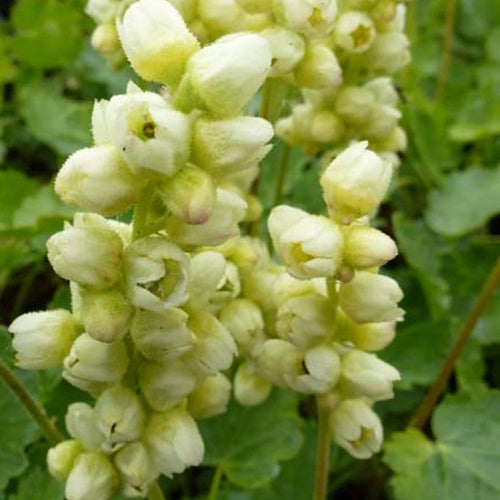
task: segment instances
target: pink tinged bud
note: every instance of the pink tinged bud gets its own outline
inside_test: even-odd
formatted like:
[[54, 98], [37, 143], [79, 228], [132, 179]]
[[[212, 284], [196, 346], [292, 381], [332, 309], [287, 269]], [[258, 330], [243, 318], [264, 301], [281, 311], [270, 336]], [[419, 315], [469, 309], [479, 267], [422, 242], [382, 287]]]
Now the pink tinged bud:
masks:
[[231, 393], [231, 383], [227, 377], [221, 373], [217, 373], [204, 379], [198, 387], [189, 395], [187, 409], [190, 414], [196, 419], [200, 419], [209, 418], [226, 412]]
[[163, 0], [141, 0], [128, 7], [122, 19], [117, 19], [117, 28], [123, 48], [134, 70], [144, 79], [174, 86], [182, 76], [187, 60], [198, 50], [199, 45], [195, 36], [188, 30], [184, 21], [179, 13], [170, 3]]
[[64, 202], [70, 205], [75, 205], [82, 209], [99, 213], [106, 216], [118, 214], [126, 210], [137, 201], [141, 182], [127, 167], [118, 151], [111, 145], [103, 145], [79, 150], [68, 158], [56, 177], [55, 190]]
[[178, 172], [172, 177], [163, 183], [161, 189], [160, 193], [167, 209], [184, 222], [188, 224], [202, 224], [208, 221], [214, 209], [216, 198], [216, 188], [211, 176], [203, 170], [194, 166], [187, 166]]
[[160, 472], [170, 477], [175, 473], [182, 473], [187, 467], [199, 465], [203, 459], [204, 447], [202, 439], [195, 422], [186, 410], [177, 408], [168, 412], [153, 414], [149, 422], [144, 435], [144, 441], [153, 462]]
[[58, 310], [38, 312], [24, 314], [15, 319], [9, 327], [9, 331], [13, 334], [12, 344], [16, 353], [16, 364], [22, 368], [35, 370], [60, 367], [65, 357], [69, 353], [72, 344], [77, 334], [76, 329], [76, 322], [72, 315], [67, 311], [60, 309]]
[[239, 404], [246, 406], [254, 406], [263, 403], [268, 397], [272, 389], [272, 383], [261, 376], [249, 362], [244, 362], [239, 366], [234, 379], [234, 391], [235, 397]]
[[74, 466], [67, 480], [65, 490], [65, 495], [68, 500], [106, 500], [110, 498], [118, 485], [119, 479], [115, 469], [111, 463], [104, 455], [95, 453], [82, 453], [77, 458]]
[[397, 303], [403, 299], [403, 293], [396, 281], [388, 277], [373, 273], [360, 271], [356, 273], [354, 279], [348, 283], [341, 284], [339, 292], [339, 302], [342, 309], [350, 319], [358, 323], [384, 322], [402, 320], [405, 311], [397, 307]]
[[343, 238], [338, 225], [325, 217], [309, 215], [305, 211], [282, 205], [273, 209], [268, 220], [268, 227], [276, 251], [287, 267], [287, 271], [297, 279], [307, 279], [318, 277], [334, 276], [341, 264], [343, 248]]
[[74, 220], [74, 226], [68, 225], [64, 230], [53, 235], [47, 242], [48, 258], [56, 273], [67, 280], [74, 281], [83, 286], [98, 289], [107, 288], [115, 283], [120, 276], [123, 257], [123, 245], [121, 239], [111, 228], [105, 219], [95, 214], [76, 214]]
[[72, 470], [75, 460], [82, 451], [82, 444], [77, 440], [66, 440], [49, 449], [47, 456], [47, 464], [49, 472], [53, 477], [62, 482], [66, 480]]
[[361, 399], [349, 399], [341, 402], [334, 410], [331, 417], [330, 424], [333, 436], [335, 442], [353, 456], [359, 459], [367, 459], [380, 450], [383, 438], [383, 431], [381, 423], [378, 417], [368, 405]]
[[187, 299], [186, 289], [188, 282], [188, 258], [182, 250], [162, 236], [151, 236], [134, 241], [128, 248], [125, 259], [125, 278], [128, 285], [128, 293], [130, 301], [136, 306], [150, 311], [160, 313], [170, 308], [183, 304]]
[[188, 329], [187, 324], [188, 315], [180, 309], [173, 308], [159, 313], [137, 309], [131, 328], [131, 335], [135, 346], [140, 353], [146, 358], [152, 361], [167, 362], [179, 358], [191, 349], [194, 341], [193, 333]]
[[353, 144], [345, 150], [326, 168], [321, 177], [321, 182], [324, 198], [330, 212], [343, 222], [348, 223], [355, 219], [368, 214], [378, 207], [387, 192], [392, 175], [392, 168], [390, 164], [382, 159], [375, 153], [367, 149], [367, 141]]

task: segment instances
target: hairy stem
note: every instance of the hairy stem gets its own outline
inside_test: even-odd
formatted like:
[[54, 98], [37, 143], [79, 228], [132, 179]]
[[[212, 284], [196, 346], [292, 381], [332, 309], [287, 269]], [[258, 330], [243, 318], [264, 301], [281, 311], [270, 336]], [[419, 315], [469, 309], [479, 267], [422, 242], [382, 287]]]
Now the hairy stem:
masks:
[[284, 181], [288, 165], [290, 154], [290, 147], [287, 143], [283, 143], [282, 147], [281, 158], [279, 166], [277, 178], [275, 187], [274, 200], [273, 206], [277, 206], [281, 203], [283, 195]]
[[446, 387], [455, 365], [473, 331], [476, 324], [492, 297], [500, 282], [500, 259], [498, 259], [487, 279], [478, 298], [471, 311], [462, 329], [452, 350], [443, 364], [439, 374], [426, 395], [410, 424], [412, 426], [422, 429], [430, 417], [437, 402], [440, 396]]
[[451, 62], [453, 37], [455, 24], [456, 0], [447, 0], [447, 5], [443, 44], [440, 69], [435, 97], [436, 102], [439, 102], [443, 96], [447, 81]]
[[39, 426], [48, 441], [52, 444], [56, 444], [64, 439], [63, 435], [57, 428], [45, 412], [42, 406], [38, 404], [15, 374], [7, 365], [4, 361], [0, 359], [0, 376], [7, 386], [11, 389]]
[[214, 473], [207, 500], [216, 500], [218, 493], [219, 488], [223, 474], [223, 469], [219, 466], [217, 466]]
[[316, 398], [318, 414], [318, 442], [316, 462], [315, 480], [313, 500], [326, 500], [328, 489], [328, 477], [329, 473], [331, 440], [329, 423], [330, 411], [328, 404], [320, 394]]

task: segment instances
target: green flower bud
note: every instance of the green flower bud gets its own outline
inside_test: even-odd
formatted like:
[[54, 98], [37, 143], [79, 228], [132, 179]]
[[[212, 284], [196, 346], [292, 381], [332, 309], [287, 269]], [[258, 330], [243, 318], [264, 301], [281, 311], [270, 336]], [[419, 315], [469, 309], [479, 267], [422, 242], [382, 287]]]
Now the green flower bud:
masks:
[[258, 35], [247, 33], [240, 33], [221, 38], [212, 45], [204, 47], [201, 51], [191, 57], [187, 65], [186, 71], [177, 94], [177, 104], [183, 111], [189, 111], [195, 107], [208, 111], [218, 117], [232, 117], [240, 115], [264, 81], [271, 66], [271, 52], [267, 41]]
[[116, 27], [114, 21], [103, 24], [99, 24], [94, 30], [91, 36], [91, 44], [93, 48], [104, 56], [109, 66], [113, 69], [119, 69], [126, 62], [126, 58], [121, 47]]
[[193, 138], [193, 156], [195, 163], [217, 176], [223, 176], [227, 174], [255, 166], [265, 157], [272, 147], [268, 143], [274, 135], [273, 127], [269, 122], [261, 118], [246, 116], [242, 116], [228, 120], [216, 121], [205, 119], [198, 119], [195, 124]]
[[397, 303], [403, 298], [403, 293], [395, 280], [385, 276], [368, 272], [361, 271], [356, 273], [354, 279], [348, 283], [344, 283], [340, 286], [339, 295], [339, 302], [342, 309], [350, 319], [358, 323], [383, 322], [401, 320], [405, 311], [397, 307]]
[[273, 288], [277, 280], [284, 272], [283, 268], [276, 266], [271, 266], [268, 268], [260, 269], [245, 276], [243, 283], [243, 295], [257, 304], [264, 313], [271, 311], [275, 309], [274, 301], [270, 299], [273, 295]]
[[123, 48], [133, 68], [137, 74], [146, 80], [175, 86], [183, 73], [187, 60], [200, 48], [197, 39], [187, 28], [185, 23], [178, 11], [170, 3], [163, 0], [139, 0], [128, 7], [121, 20], [117, 19], [117, 28]]
[[266, 14], [271, 12], [272, 6], [270, 0], [235, 0], [238, 5], [244, 10], [250, 14], [260, 14], [258, 13]]
[[334, 441], [354, 457], [360, 459], [367, 459], [380, 450], [383, 438], [383, 430], [380, 420], [370, 407], [362, 399], [349, 399], [341, 402], [334, 410], [331, 416], [330, 424]]
[[103, 388], [103, 385], [117, 383], [125, 373], [128, 365], [128, 359], [125, 344], [121, 341], [117, 341], [110, 343], [105, 343], [94, 340], [89, 334], [84, 333], [77, 338], [73, 344], [70, 354], [65, 358], [63, 376], [67, 381], [79, 388], [92, 392], [96, 389]]
[[387, 105], [393, 107], [397, 106], [400, 101], [400, 98], [393, 81], [390, 77], [379, 77], [371, 80], [365, 84], [362, 88], [371, 92], [375, 98], [377, 103]]
[[86, 451], [96, 452], [102, 449], [104, 442], [104, 437], [98, 428], [95, 413], [92, 407], [85, 403], [73, 403], [68, 406], [65, 418], [65, 423], [68, 433], [81, 444]]
[[129, 171], [120, 154], [113, 145], [102, 145], [91, 148], [81, 149], [73, 154], [67, 159], [55, 180], [55, 190], [64, 202], [70, 205], [75, 205], [85, 210], [97, 212], [103, 215], [113, 215], [123, 212], [137, 201], [141, 181]]
[[208, 221], [212, 214], [215, 205], [216, 193], [216, 188], [212, 177], [205, 171], [193, 165], [184, 168], [178, 172], [172, 177], [162, 184], [161, 191], [161, 195], [167, 209], [173, 213], [174, 215], [188, 224], [202, 224]]
[[272, 384], [256, 372], [254, 367], [249, 362], [244, 362], [239, 366], [234, 379], [234, 391], [235, 397], [239, 404], [246, 406], [255, 406], [264, 402], [268, 397], [272, 388]]
[[179, 12], [186, 23], [189, 23], [195, 19], [196, 15], [197, 4], [197, 0], [168, 0], [177, 10]]
[[341, 388], [342, 392], [352, 397], [364, 396], [376, 401], [389, 399], [394, 396], [392, 385], [394, 381], [400, 380], [400, 374], [395, 368], [379, 359], [374, 355], [358, 350], [353, 350], [342, 356], [342, 371]]
[[396, 128], [398, 121], [402, 115], [398, 109], [385, 105], [378, 105], [374, 107], [370, 122], [369, 120], [363, 127], [363, 132], [367, 137], [377, 139], [382, 139], [391, 133]]
[[246, 14], [234, 0], [198, 0], [197, 11], [199, 17], [208, 31], [211, 38], [217, 38], [223, 35], [237, 31], [243, 31], [244, 29]]
[[204, 379], [198, 387], [189, 395], [187, 409], [190, 414], [196, 419], [201, 419], [208, 418], [225, 413], [227, 408], [231, 393], [231, 383], [227, 377], [221, 373], [217, 373]]
[[49, 449], [47, 456], [47, 462], [49, 473], [55, 478], [60, 481], [66, 481], [73, 467], [75, 460], [82, 451], [82, 444], [77, 440], [66, 440]]
[[200, 377], [217, 374], [216, 373], [229, 368], [237, 351], [237, 347], [231, 335], [223, 325], [212, 315], [206, 312], [200, 311], [190, 316], [188, 323], [189, 328], [193, 331], [196, 337], [196, 341], [191, 351], [185, 356], [185, 360]]
[[152, 408], [157, 411], [165, 411], [170, 409], [177, 405], [192, 392], [198, 381], [197, 375], [183, 358], [164, 363], [148, 362], [144, 361], [139, 364], [139, 384], [142, 392], [147, 401]]
[[319, 111], [314, 114], [311, 126], [310, 134], [313, 141], [322, 143], [327, 142], [337, 142], [344, 136], [345, 130], [344, 124], [334, 112], [327, 110]]
[[347, 86], [338, 91], [335, 101], [335, 110], [339, 117], [348, 124], [359, 127], [367, 124], [370, 120], [376, 103], [374, 94], [366, 88], [362, 87]]
[[340, 267], [343, 249], [343, 238], [338, 225], [325, 217], [310, 215], [302, 210], [283, 205], [272, 208], [268, 221], [268, 228], [276, 251], [287, 267], [287, 271], [293, 276], [299, 279], [334, 276]]
[[345, 243], [344, 250], [344, 261], [355, 269], [367, 269], [384, 265], [398, 254], [396, 243], [389, 236], [378, 230], [367, 226], [351, 224], [344, 229], [344, 239]]
[[336, 45], [348, 52], [353, 53], [360, 53], [368, 50], [374, 41], [376, 33], [375, 28], [372, 21], [368, 15], [362, 12], [356, 11], [348, 11], [340, 15], [336, 22], [334, 32], [334, 38]]
[[193, 333], [186, 326], [188, 315], [180, 309], [173, 308], [159, 313], [141, 310], [136, 311], [131, 328], [131, 335], [135, 346], [140, 353], [146, 358], [153, 361], [164, 362], [170, 361], [182, 356], [191, 349], [194, 341]]
[[344, 223], [349, 223], [354, 219], [367, 215], [375, 209], [382, 201], [388, 189], [392, 174], [392, 169], [390, 164], [382, 159], [375, 153], [367, 149], [368, 142], [364, 141], [351, 145], [335, 158], [325, 170], [322, 175], [320, 180], [323, 191], [324, 198], [330, 212], [340, 219]]
[[305, 43], [302, 37], [296, 33], [285, 29], [278, 26], [274, 26], [259, 33], [268, 41], [271, 48], [272, 56], [272, 65], [269, 77], [284, 75], [292, 71], [299, 61], [304, 57], [305, 51]]
[[118, 476], [114, 468], [108, 459], [103, 455], [95, 453], [82, 453], [77, 458], [74, 466], [67, 480], [65, 490], [65, 495], [68, 500], [108, 500], [117, 487], [119, 481]]
[[296, 81], [299, 86], [315, 89], [331, 89], [340, 86], [342, 82], [342, 70], [338, 61], [333, 51], [321, 42], [310, 42], [306, 47], [304, 57], [295, 68], [294, 73]]
[[257, 373], [258, 373], [275, 384], [282, 388], [288, 388], [287, 381], [293, 380], [300, 375], [301, 371], [302, 356], [299, 350], [292, 344], [286, 341], [279, 339], [271, 339], [264, 342], [258, 352], [256, 358]]
[[243, 356], [248, 356], [265, 339], [264, 326], [264, 320], [261, 311], [252, 301], [245, 299], [238, 299], [228, 303], [220, 312], [220, 321], [228, 330], [231, 334], [237, 345], [239, 354]]
[[110, 342], [123, 339], [129, 330], [133, 312], [133, 308], [127, 301], [120, 291], [113, 289], [102, 291], [82, 291], [81, 312], [85, 332], [91, 336], [92, 338], [101, 342]]
[[366, 64], [374, 71], [381, 73], [387, 73], [392, 74], [399, 71], [411, 61], [411, 55], [409, 49], [409, 43], [408, 39], [404, 33], [387, 33], [377, 35], [370, 50], [366, 52]]
[[89, 16], [98, 24], [106, 23], [114, 20], [115, 15], [119, 5], [119, 0], [88, 0], [85, 9], [85, 13]]
[[239, 234], [238, 222], [244, 219], [247, 209], [247, 205], [243, 199], [233, 192], [226, 189], [217, 188], [216, 193], [216, 201], [214, 209], [210, 218], [206, 223], [197, 225], [186, 224], [182, 220], [172, 217], [167, 221], [166, 228], [169, 236], [172, 240], [181, 245], [190, 247], [205, 246], [216, 246]]
[[170, 242], [163, 236], [155, 235], [136, 240], [128, 247], [125, 259], [125, 277], [128, 284], [129, 299], [136, 306], [154, 312], [160, 313], [169, 308], [183, 304], [187, 299], [186, 289], [188, 282], [188, 259], [185, 253], [178, 247]]
[[122, 488], [122, 493], [128, 497], [139, 497], [143, 498], [147, 496], [149, 488], [158, 475], [156, 469], [153, 465], [146, 448], [140, 441], [126, 445], [118, 451], [114, 458], [114, 464], [121, 476]]
[[144, 435], [144, 440], [154, 464], [160, 472], [170, 477], [174, 473], [180, 473], [190, 466], [199, 465], [203, 459], [204, 449], [204, 444], [195, 422], [186, 410], [177, 408], [165, 413], [153, 414], [149, 422]]
[[74, 281], [83, 286], [99, 289], [107, 288], [117, 281], [121, 273], [123, 254], [123, 244], [119, 237], [111, 228], [105, 219], [95, 214], [80, 214], [74, 216], [74, 225], [67, 224], [64, 230], [53, 235], [47, 242], [48, 258], [56, 273], [68, 280]]
[[317, 295], [318, 294], [326, 297], [327, 293], [325, 280], [321, 278], [317, 278], [309, 280], [301, 280], [294, 278], [287, 273], [282, 273], [276, 280], [273, 287], [272, 292], [274, 296], [274, 301], [277, 308], [281, 307], [284, 304], [291, 298], [313, 294]]
[[16, 364], [22, 368], [35, 370], [59, 367], [70, 350], [76, 335], [76, 323], [74, 317], [67, 311], [60, 309], [51, 311], [36, 312], [24, 314], [15, 319], [9, 327], [9, 332], [13, 334], [12, 344], [16, 354]]
[[98, 428], [105, 437], [111, 451], [119, 448], [123, 443], [133, 441], [139, 438], [143, 430], [145, 422], [145, 414], [139, 399], [134, 392], [129, 389], [122, 387], [113, 387], [103, 392], [97, 399], [94, 412]]

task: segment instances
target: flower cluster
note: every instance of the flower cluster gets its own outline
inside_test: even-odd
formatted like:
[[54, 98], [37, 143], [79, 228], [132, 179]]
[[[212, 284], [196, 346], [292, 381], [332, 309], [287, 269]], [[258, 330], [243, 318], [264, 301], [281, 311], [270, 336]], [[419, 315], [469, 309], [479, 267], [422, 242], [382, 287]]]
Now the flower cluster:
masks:
[[[232, 391], [242, 405], [256, 405], [267, 399], [273, 385], [302, 393], [315, 394], [329, 403], [334, 440], [357, 458], [366, 458], [380, 449], [382, 426], [371, 408], [374, 402], [392, 397], [392, 383], [400, 378], [397, 371], [371, 353], [382, 349], [394, 338], [396, 322], [404, 315], [397, 305], [403, 294], [395, 281], [378, 273], [378, 269], [398, 253], [393, 239], [371, 226], [369, 218], [385, 197], [395, 165], [394, 153], [404, 147], [404, 134], [398, 126], [397, 94], [384, 72], [391, 73], [408, 61], [402, 28], [405, 9], [394, 0], [89, 0], [86, 10], [98, 24], [91, 42], [116, 67], [127, 59], [140, 78], [160, 86], [160, 91], [144, 90], [130, 82], [126, 93], [95, 102], [92, 117], [93, 146], [73, 153], [56, 176], [55, 189], [64, 202], [84, 210], [47, 242], [48, 258], [56, 273], [71, 283], [72, 309], [23, 314], [10, 325], [18, 365], [27, 369], [61, 368], [66, 381], [94, 396], [96, 404], [76, 403], [69, 406], [65, 424], [71, 438], [49, 450], [48, 463], [51, 473], [65, 483], [68, 500], [107, 499], [118, 489], [126, 496], [144, 497], [159, 474], [171, 475], [202, 462], [204, 446], [195, 420], [224, 413]], [[264, 83], [275, 82], [300, 88], [303, 101], [292, 108], [292, 114], [275, 123], [280, 138], [313, 151], [326, 150], [321, 183], [329, 218], [284, 205], [273, 208], [267, 223], [274, 247], [284, 266], [275, 263], [261, 239], [240, 234], [239, 223], [259, 221], [262, 209], [252, 190], [261, 160], [269, 153], [275, 127], [266, 119], [247, 114], [248, 106]], [[133, 222], [129, 224], [105, 217], [120, 215], [134, 207]], [[224, 374], [238, 354], [240, 358], [233, 382]], [[342, 151], [327, 149], [360, 138]]]

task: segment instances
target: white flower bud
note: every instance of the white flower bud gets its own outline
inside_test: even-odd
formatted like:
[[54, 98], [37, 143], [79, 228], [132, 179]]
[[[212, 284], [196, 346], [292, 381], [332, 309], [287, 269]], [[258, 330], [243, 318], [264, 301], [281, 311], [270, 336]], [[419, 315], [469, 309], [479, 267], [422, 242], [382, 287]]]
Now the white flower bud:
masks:
[[208, 377], [189, 395], [187, 409], [194, 419], [202, 419], [211, 417], [225, 413], [227, 408], [231, 393], [231, 383], [227, 377], [221, 373], [219, 373]]
[[119, 5], [119, 0], [88, 0], [88, 1], [85, 7], [85, 13], [89, 16], [98, 24], [106, 23], [112, 21], [114, 18]]
[[367, 124], [370, 120], [376, 103], [374, 93], [363, 87], [346, 86], [339, 91], [335, 99], [335, 110], [342, 120], [351, 125], [356, 126], [362, 126]]
[[128, 284], [130, 301], [136, 306], [154, 312], [162, 312], [169, 308], [183, 304], [187, 299], [186, 289], [188, 282], [188, 258], [182, 250], [162, 236], [150, 236], [136, 240], [128, 247], [125, 259], [125, 277]]
[[196, 121], [193, 134], [193, 159], [196, 164], [217, 176], [222, 176], [256, 166], [268, 153], [272, 147], [268, 142], [272, 139], [274, 133], [272, 125], [267, 121], [261, 118], [246, 116], [241, 116], [227, 120], [217, 121], [201, 118]]
[[388, 33], [377, 35], [370, 50], [366, 54], [367, 64], [373, 70], [377, 72], [393, 74], [399, 71], [410, 62], [411, 58], [408, 39], [404, 33]]
[[398, 109], [385, 105], [378, 105], [373, 108], [372, 115], [370, 121], [365, 124], [362, 128], [363, 132], [367, 137], [375, 139], [382, 139], [391, 134], [396, 127], [398, 122], [402, 115]]
[[244, 219], [247, 208], [246, 202], [239, 196], [235, 193], [226, 189], [217, 188], [216, 193], [216, 202], [211, 217], [206, 223], [197, 225], [189, 225], [180, 220], [172, 217], [167, 222], [166, 226], [169, 237], [178, 244], [190, 247], [203, 246], [213, 246], [218, 245], [239, 234], [238, 222]]
[[135, 346], [140, 353], [149, 360], [161, 362], [171, 361], [180, 357], [191, 349], [194, 339], [193, 333], [186, 326], [188, 315], [180, 309], [172, 308], [159, 313], [137, 309], [132, 323], [130, 332]]
[[361, 271], [356, 273], [354, 279], [348, 283], [344, 283], [340, 286], [339, 295], [339, 302], [342, 309], [350, 319], [358, 323], [395, 321], [402, 319], [405, 311], [397, 307], [397, 303], [403, 299], [403, 293], [396, 281], [386, 276], [381, 275], [368, 272]]
[[323, 38], [332, 30], [335, 17], [337, 13], [337, 0], [272, 0], [273, 10], [277, 23], [280, 24], [293, 31], [299, 32], [311, 38]]
[[342, 138], [345, 132], [345, 128], [344, 124], [334, 112], [327, 110], [315, 112], [311, 125], [311, 132], [310, 130], [311, 138], [316, 142], [337, 142]]
[[102, 291], [83, 291], [81, 298], [81, 313], [85, 332], [95, 339], [101, 342], [111, 342], [122, 339], [128, 333], [133, 312], [133, 308], [126, 300], [120, 291], [113, 289]]
[[126, 445], [118, 451], [114, 458], [114, 464], [121, 476], [122, 488], [122, 493], [128, 497], [146, 497], [151, 483], [155, 480], [158, 475], [146, 448], [141, 442], [135, 442]]
[[327, 292], [325, 279], [317, 278], [309, 280], [299, 280], [286, 273], [282, 273], [276, 280], [273, 286], [272, 293], [274, 297], [274, 303], [277, 308], [281, 307], [289, 298], [312, 294], [318, 294], [327, 297]]
[[134, 392], [127, 388], [118, 386], [106, 390], [97, 399], [94, 411], [97, 425], [102, 434], [104, 435], [110, 450], [117, 450], [123, 443], [133, 441], [139, 438], [143, 430], [145, 421], [145, 414], [140, 401]]
[[107, 224], [106, 220], [95, 214], [75, 214], [73, 228], [69, 223], [64, 230], [53, 235], [47, 242], [48, 258], [56, 273], [68, 280], [74, 281], [81, 285], [91, 288], [102, 289], [110, 286], [117, 281], [120, 275], [123, 257], [123, 244], [119, 237]]
[[395, 368], [379, 359], [376, 355], [367, 353], [359, 350], [353, 350], [342, 356], [341, 381], [341, 391], [352, 397], [364, 396], [376, 401], [389, 399], [393, 397], [393, 382], [401, 379], [400, 374]]
[[197, 39], [187, 28], [184, 21], [179, 13], [171, 3], [164, 0], [139, 0], [128, 7], [122, 19], [117, 19], [117, 28], [123, 48], [133, 68], [137, 74], [146, 80], [172, 85], [178, 82], [184, 70], [187, 60], [198, 50], [199, 46]]
[[65, 488], [65, 495], [68, 500], [108, 500], [118, 485], [119, 481], [118, 476], [114, 468], [108, 459], [103, 455], [95, 453], [82, 453], [77, 458], [74, 466], [67, 480]]
[[234, 379], [234, 394], [237, 401], [244, 406], [255, 406], [264, 402], [268, 397], [272, 389], [272, 384], [257, 373], [250, 363], [244, 362], [239, 366]]
[[390, 77], [379, 77], [371, 80], [365, 84], [362, 88], [371, 92], [374, 96], [377, 103], [387, 105], [393, 107], [397, 106], [400, 101], [400, 98], [393, 81]]
[[287, 298], [278, 310], [276, 329], [280, 337], [292, 343], [300, 349], [304, 349], [312, 344], [327, 340], [333, 333], [333, 328], [335, 317], [335, 309], [330, 300], [322, 295], [315, 293], [309, 293], [289, 298]]
[[246, 16], [244, 12], [234, 0], [198, 0], [197, 12], [200, 19], [212, 38], [217, 38], [225, 34], [237, 31], [244, 30], [244, 23]]
[[22, 315], [15, 319], [9, 327], [9, 332], [13, 334], [12, 344], [16, 353], [16, 363], [20, 368], [38, 370], [48, 368], [60, 367], [65, 357], [69, 352], [76, 334], [76, 323], [74, 317], [66, 310], [59, 309], [57, 310], [28, 313]]
[[178, 404], [192, 392], [198, 381], [197, 375], [189, 364], [187, 364], [185, 359], [181, 358], [165, 363], [142, 361], [139, 366], [139, 383], [142, 393], [151, 407], [157, 411], [165, 411], [170, 409]]
[[242, 33], [222, 38], [212, 45], [204, 47], [201, 51], [191, 57], [187, 65], [186, 71], [178, 91], [177, 100], [181, 109], [190, 111], [194, 107], [206, 110], [218, 117], [231, 117], [240, 115], [245, 107], [255, 94], [264, 81], [271, 67], [271, 53], [269, 45], [265, 39], [255, 34]]
[[275, 26], [260, 32], [260, 35], [266, 39], [270, 46], [272, 54], [272, 65], [269, 77], [284, 75], [292, 71], [299, 61], [304, 57], [305, 51], [305, 43], [302, 37], [296, 33], [278, 26]]
[[297, 83], [303, 87], [318, 89], [330, 89], [338, 87], [342, 82], [342, 70], [338, 61], [333, 51], [320, 42], [310, 42], [306, 47], [304, 58], [296, 66], [294, 72]]
[[205, 171], [193, 165], [185, 167], [162, 184], [161, 191], [161, 195], [167, 209], [173, 213], [174, 215], [188, 224], [202, 224], [208, 221], [214, 209], [216, 197], [216, 188], [212, 177]]
[[293, 276], [299, 279], [306, 279], [316, 277], [334, 276], [341, 264], [343, 247], [343, 238], [339, 228], [335, 223], [325, 217], [311, 215], [301, 210], [284, 205], [272, 209], [268, 222], [268, 227], [275, 248], [279, 256], [287, 266], [287, 271]]
[[347, 52], [359, 53], [367, 51], [374, 41], [376, 33], [375, 28], [372, 21], [368, 15], [362, 12], [356, 11], [349, 11], [342, 14], [336, 21], [334, 32], [334, 39], [336, 44]]
[[120, 154], [113, 145], [102, 145], [79, 150], [68, 158], [59, 172], [55, 181], [55, 189], [57, 193], [66, 204], [75, 205], [86, 210], [97, 212], [103, 215], [113, 215], [123, 212], [137, 201], [141, 181], [129, 171]]
[[344, 239], [345, 243], [344, 250], [344, 261], [355, 269], [366, 269], [374, 267], [379, 267], [384, 265], [398, 254], [396, 243], [387, 235], [377, 229], [362, 225], [357, 225], [351, 224], [344, 229]]
[[381, 423], [378, 417], [368, 405], [362, 399], [351, 399], [342, 401], [333, 411], [330, 422], [333, 436], [335, 442], [353, 456], [359, 459], [367, 459], [380, 450], [383, 438], [383, 431]]
[[151, 92], [143, 92], [133, 86], [129, 85], [127, 94], [113, 96], [109, 102], [101, 102], [95, 104], [96, 109], [93, 115], [93, 129], [96, 142], [100, 142], [109, 137], [130, 167], [137, 173], [154, 177], [160, 175], [171, 176], [180, 168], [184, 166], [189, 156], [189, 146], [191, 139], [191, 121], [188, 116], [174, 109], [158, 94]]
[[258, 270], [246, 276], [243, 282], [243, 295], [257, 304], [264, 313], [275, 309], [275, 305], [272, 299], [273, 295], [273, 288], [276, 281], [284, 272], [283, 268], [277, 266], [273, 266], [265, 269]]
[[123, 341], [117, 341], [110, 343], [105, 343], [95, 340], [89, 335], [84, 333], [77, 338], [73, 344], [70, 354], [64, 360], [64, 366], [63, 377], [72, 384], [84, 390], [92, 390], [93, 384], [112, 384], [120, 380], [125, 373], [128, 365], [128, 359], [126, 349]]
[[[373, 144], [374, 148], [379, 151], [391, 152], [395, 153], [405, 151], [407, 148], [408, 142], [407, 135], [405, 131], [402, 127], [397, 126], [389, 135], [382, 139], [380, 139]], [[395, 167], [398, 167], [397, 163]]]
[[81, 444], [86, 451], [100, 451], [104, 441], [104, 437], [98, 427], [93, 408], [89, 404], [79, 402], [70, 404], [67, 409], [65, 417], [65, 423], [68, 433]]
[[242, 9], [251, 14], [270, 13], [272, 8], [271, 2], [268, 0], [236, 0], [236, 2]]
[[76, 458], [82, 451], [82, 444], [77, 440], [66, 440], [49, 449], [47, 456], [47, 465], [50, 474], [59, 481], [66, 481], [72, 469]]
[[352, 144], [333, 160], [323, 173], [320, 180], [325, 201], [331, 214], [333, 214], [345, 223], [349, 223], [354, 219], [367, 215], [381, 203], [388, 189], [392, 174], [391, 165], [383, 160], [375, 153], [367, 149], [367, 141]]
[[126, 61], [126, 58], [121, 46], [118, 35], [118, 34], [114, 20], [107, 23], [98, 25], [91, 34], [91, 44], [94, 49], [103, 55], [111, 69], [120, 69]]
[[186, 410], [179, 408], [164, 413], [154, 414], [149, 422], [144, 435], [144, 440], [153, 461], [160, 472], [170, 477], [174, 473], [182, 473], [187, 467], [199, 465], [203, 459], [204, 451], [204, 444], [195, 422]]
[[270, 339], [263, 343], [258, 353], [256, 360], [257, 372], [280, 387], [284, 388], [288, 388], [287, 380], [293, 380], [302, 373], [302, 369], [301, 365], [302, 361], [302, 356], [299, 350], [292, 344], [286, 341], [279, 339]]
[[186, 355], [184, 359], [198, 375], [204, 377], [229, 368], [237, 351], [236, 344], [227, 329], [212, 315], [206, 312], [200, 311], [190, 316], [188, 322], [188, 326], [194, 333], [196, 337], [196, 341], [191, 351]]
[[168, 0], [177, 10], [179, 12], [186, 23], [190, 23], [194, 20], [196, 16], [197, 2], [199, 0]]
[[239, 354], [243, 356], [247, 356], [265, 339], [264, 326], [264, 320], [260, 309], [251, 301], [247, 299], [238, 299], [231, 302], [224, 307], [220, 313], [220, 320], [225, 327], [229, 330], [237, 345]]

